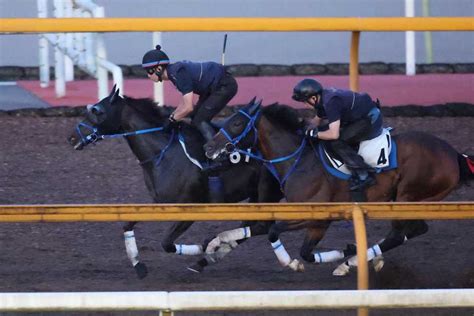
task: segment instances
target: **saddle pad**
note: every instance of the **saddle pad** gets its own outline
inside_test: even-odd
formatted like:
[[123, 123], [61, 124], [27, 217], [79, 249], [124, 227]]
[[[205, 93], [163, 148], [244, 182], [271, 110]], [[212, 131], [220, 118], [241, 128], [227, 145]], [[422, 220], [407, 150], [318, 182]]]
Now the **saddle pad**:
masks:
[[197, 159], [192, 156], [197, 156], [196, 154], [192, 155], [189, 153], [188, 152], [185, 139], [183, 134], [181, 133], [179, 133], [178, 138], [180, 144], [185, 154], [188, 159], [189, 160], [200, 169], [203, 169], [201, 162]]
[[[395, 169], [398, 165], [397, 160], [397, 150], [396, 143], [392, 140], [389, 129], [384, 128], [384, 129], [380, 136], [373, 139], [361, 142], [359, 148], [358, 154], [362, 156], [367, 164], [376, 169], [377, 173], [384, 171]], [[330, 155], [321, 144], [318, 147], [319, 156], [326, 170], [331, 174], [341, 179], [347, 180], [351, 177], [351, 173], [344, 163]]]

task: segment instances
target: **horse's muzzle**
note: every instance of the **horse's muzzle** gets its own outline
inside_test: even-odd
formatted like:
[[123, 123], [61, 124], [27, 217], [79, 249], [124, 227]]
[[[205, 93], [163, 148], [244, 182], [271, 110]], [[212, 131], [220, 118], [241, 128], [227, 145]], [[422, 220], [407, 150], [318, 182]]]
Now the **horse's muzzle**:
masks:
[[76, 150], [82, 150], [84, 148], [85, 144], [79, 139], [74, 136], [69, 136], [67, 140], [70, 145]]

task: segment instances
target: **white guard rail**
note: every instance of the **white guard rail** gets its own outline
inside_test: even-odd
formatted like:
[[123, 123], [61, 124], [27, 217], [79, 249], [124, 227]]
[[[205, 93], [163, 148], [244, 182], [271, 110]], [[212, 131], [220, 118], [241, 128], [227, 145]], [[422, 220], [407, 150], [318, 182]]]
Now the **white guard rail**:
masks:
[[35, 311], [86, 311], [109, 310], [123, 311], [134, 310], [187, 311], [234, 310], [311, 309], [341, 309], [365, 307], [376, 308], [458, 308], [474, 306], [474, 289], [434, 289], [430, 290], [363, 290], [311, 291], [260, 291], [198, 292], [112, 292], [28, 293], [0, 293], [0, 311], [20, 312]]

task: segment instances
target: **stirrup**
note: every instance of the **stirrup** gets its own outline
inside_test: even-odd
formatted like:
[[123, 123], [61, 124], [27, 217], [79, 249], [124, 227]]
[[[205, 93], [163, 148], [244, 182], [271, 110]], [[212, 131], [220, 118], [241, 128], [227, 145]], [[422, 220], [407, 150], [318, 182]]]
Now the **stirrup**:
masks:
[[359, 191], [369, 187], [375, 184], [376, 184], [376, 180], [373, 176], [369, 174], [369, 175], [365, 180], [361, 180], [358, 178], [352, 180], [351, 183], [349, 190], [352, 191]]
[[230, 165], [231, 164], [226, 161], [212, 161], [211, 163], [203, 164], [202, 167], [202, 172], [208, 173], [219, 172], [228, 169]]

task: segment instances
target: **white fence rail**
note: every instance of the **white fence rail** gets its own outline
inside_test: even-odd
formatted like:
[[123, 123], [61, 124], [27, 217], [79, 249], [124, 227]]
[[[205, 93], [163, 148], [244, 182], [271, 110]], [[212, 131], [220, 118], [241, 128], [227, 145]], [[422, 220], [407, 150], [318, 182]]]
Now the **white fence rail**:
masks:
[[363, 290], [313, 291], [257, 291], [199, 292], [80, 292], [58, 293], [0, 293], [0, 311], [18, 312], [37, 311], [83, 311], [112, 310], [119, 311], [142, 310], [177, 311], [246, 310], [299, 309], [341, 309], [365, 307], [376, 308], [451, 308], [474, 307], [474, 289], [435, 289], [431, 290]]

